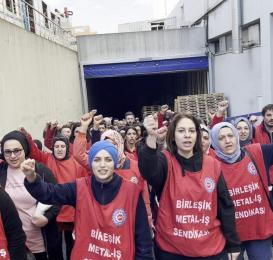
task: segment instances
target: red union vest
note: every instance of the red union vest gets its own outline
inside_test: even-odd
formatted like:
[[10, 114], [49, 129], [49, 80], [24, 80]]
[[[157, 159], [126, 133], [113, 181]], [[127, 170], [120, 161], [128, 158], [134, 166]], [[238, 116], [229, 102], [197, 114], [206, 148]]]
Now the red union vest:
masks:
[[97, 202], [94, 197], [91, 190], [91, 177], [76, 179], [77, 198], [76, 205], [75, 228], [75, 234], [76, 238], [74, 247], [72, 253], [71, 260], [83, 260], [87, 259], [98, 260], [108, 259], [133, 260], [135, 257], [135, 223], [136, 209], [139, 196], [140, 190], [136, 185], [125, 180], [123, 180], [119, 191], [113, 201], [106, 205], [102, 205]]
[[265, 129], [264, 122], [263, 122], [255, 128], [255, 136], [253, 140], [254, 143], [266, 144], [270, 144], [270, 139], [268, 135], [268, 134]]
[[5, 233], [2, 221], [1, 214], [0, 216], [0, 259], [2, 259], [9, 260], [10, 258], [8, 250], [8, 247]]
[[156, 244], [160, 249], [171, 253], [192, 257], [206, 257], [216, 255], [223, 251], [226, 241], [222, 233], [220, 226], [220, 222], [217, 218], [217, 183], [221, 172], [219, 163], [212, 157], [204, 155], [202, 171], [194, 173], [186, 173], [186, 176], [182, 176], [181, 167], [173, 155], [166, 151], [164, 151], [168, 164], [168, 176], [160, 199], [157, 219], [156, 224]]
[[[273, 235], [273, 214], [271, 209], [259, 176], [255, 167], [250, 158], [246, 155], [240, 162], [229, 164], [222, 163], [222, 171], [224, 175], [229, 192], [235, 206], [235, 215], [237, 231], [241, 241], [258, 240], [266, 239]], [[265, 187], [268, 188], [267, 176], [260, 144], [253, 144], [245, 147], [249, 153], [251, 153], [261, 174]]]
[[115, 171], [118, 175], [126, 180], [130, 181], [136, 184], [139, 184], [141, 188], [143, 185], [144, 180], [142, 177], [139, 171], [138, 165], [137, 161], [130, 159], [130, 168], [128, 169], [119, 169], [115, 170]]
[[[253, 140], [253, 143], [268, 144], [270, 144], [271, 143], [268, 134], [265, 129], [264, 122], [261, 123], [261, 124], [256, 127], [255, 132], [255, 136]], [[269, 171], [270, 179], [271, 183], [273, 183], [273, 166], [271, 166]]]
[[139, 170], [137, 161], [130, 159], [130, 168], [128, 169], [118, 169], [114, 171], [118, 174], [116, 175], [118, 175], [126, 180], [131, 182], [137, 184], [138, 186], [142, 191], [142, 196], [145, 203], [145, 205], [148, 217], [148, 221], [150, 226], [152, 225], [152, 213], [150, 205], [150, 198], [148, 189], [148, 185], [141, 175]]

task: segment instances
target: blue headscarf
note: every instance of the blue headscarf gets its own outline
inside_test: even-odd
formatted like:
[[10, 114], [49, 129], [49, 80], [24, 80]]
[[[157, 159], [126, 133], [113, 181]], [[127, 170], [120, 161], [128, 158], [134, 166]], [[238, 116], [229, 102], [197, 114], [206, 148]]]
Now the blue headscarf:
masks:
[[[236, 162], [239, 157], [240, 157], [241, 153], [239, 138], [239, 135], [237, 129], [230, 123], [226, 122], [222, 122], [217, 124], [211, 129], [211, 137], [212, 145], [214, 148], [217, 156], [225, 162], [230, 164]], [[219, 140], [218, 142], [219, 134], [220, 130], [225, 127], [227, 127], [231, 129], [237, 141], [237, 144], [236, 149], [234, 153], [230, 155], [224, 154], [221, 150], [219, 146]]]
[[99, 141], [92, 145], [90, 149], [88, 154], [88, 158], [89, 166], [91, 167], [93, 161], [98, 152], [99, 152], [102, 150], [104, 150], [108, 152], [111, 156], [114, 162], [115, 169], [117, 167], [118, 161], [118, 153], [117, 149], [111, 142], [103, 140], [104, 141]]

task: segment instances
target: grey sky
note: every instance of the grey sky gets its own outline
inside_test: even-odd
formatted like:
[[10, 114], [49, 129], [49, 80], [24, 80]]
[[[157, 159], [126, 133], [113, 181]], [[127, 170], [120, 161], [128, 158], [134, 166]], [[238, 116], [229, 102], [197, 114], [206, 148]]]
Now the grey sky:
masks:
[[[67, 6], [69, 10], [73, 11], [72, 22], [73, 26], [78, 26], [89, 25], [92, 31], [96, 31], [102, 33], [117, 32], [117, 24], [153, 19], [153, 7], [154, 3], [159, 2], [165, 0], [45, 0], [53, 11], [56, 7], [61, 11], [63, 11], [63, 7]], [[179, 0], [167, 0], [167, 12], [169, 12], [172, 8]]]

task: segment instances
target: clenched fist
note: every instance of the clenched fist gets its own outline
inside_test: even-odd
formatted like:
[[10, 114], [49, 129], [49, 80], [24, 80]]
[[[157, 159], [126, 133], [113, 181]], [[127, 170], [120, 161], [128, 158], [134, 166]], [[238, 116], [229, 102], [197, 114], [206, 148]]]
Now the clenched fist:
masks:
[[25, 175], [26, 178], [29, 183], [33, 183], [36, 179], [35, 166], [35, 160], [31, 159], [28, 159], [22, 162], [20, 167], [22, 171]]
[[217, 113], [218, 116], [224, 116], [226, 111], [227, 111], [227, 110], [229, 106], [229, 102], [226, 100], [222, 100], [224, 101], [220, 101], [218, 104], [218, 108]]
[[152, 136], [156, 136], [157, 135], [158, 125], [157, 115], [156, 114], [154, 115], [150, 115], [146, 117], [145, 118], [143, 124], [148, 134], [148, 135]]

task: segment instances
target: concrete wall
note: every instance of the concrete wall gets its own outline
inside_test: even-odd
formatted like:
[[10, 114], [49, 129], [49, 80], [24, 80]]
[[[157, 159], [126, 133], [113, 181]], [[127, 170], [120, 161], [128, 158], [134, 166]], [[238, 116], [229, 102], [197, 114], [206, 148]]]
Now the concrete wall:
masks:
[[0, 137], [9, 131], [23, 125], [32, 133], [34, 137], [41, 138], [43, 127], [48, 120], [57, 119], [62, 123], [66, 122], [70, 119], [77, 120], [82, 112], [82, 105], [77, 57], [77, 53], [60, 45], [49, 41], [0, 19], [0, 47], [1, 51], [0, 68], [0, 104], [1, 118]]
[[163, 59], [204, 55], [205, 51], [205, 28], [193, 28], [189, 29], [184, 29], [164, 30], [158, 31], [140, 32], [113, 34], [83, 36], [77, 37], [79, 54], [79, 58], [81, 65], [86, 64], [104, 64], [108, 63], [138, 61], [142, 60]]
[[[236, 54], [228, 53], [220, 55], [216, 55], [213, 60], [214, 62], [214, 88], [216, 92], [222, 92], [226, 93], [230, 100], [231, 104], [231, 115], [234, 116], [246, 113], [260, 111], [263, 106], [269, 103], [273, 103], [273, 79], [272, 75], [273, 67], [273, 4], [271, 0], [267, 0], [259, 1], [259, 5], [256, 0], [243, 0], [243, 24], [247, 24], [260, 18], [261, 45], [257, 47], [244, 50], [242, 54]], [[209, 16], [209, 35], [211, 39], [231, 30], [231, 1], [229, 0], [223, 4]]]
[[209, 19], [208, 22], [209, 26], [208, 31], [208, 38], [210, 39], [227, 32], [232, 30], [232, 19], [231, 6], [231, 2], [232, 1], [228, 0], [221, 5], [213, 12], [209, 15]]
[[224, 93], [230, 101], [230, 111], [232, 116], [234, 116], [251, 112], [256, 112], [260, 109], [258, 106], [259, 98], [262, 94], [261, 83], [261, 67], [255, 64], [261, 64], [260, 48], [254, 48], [246, 51], [240, 55], [236, 55], [231, 53], [215, 57], [215, 91], [220, 93]]

